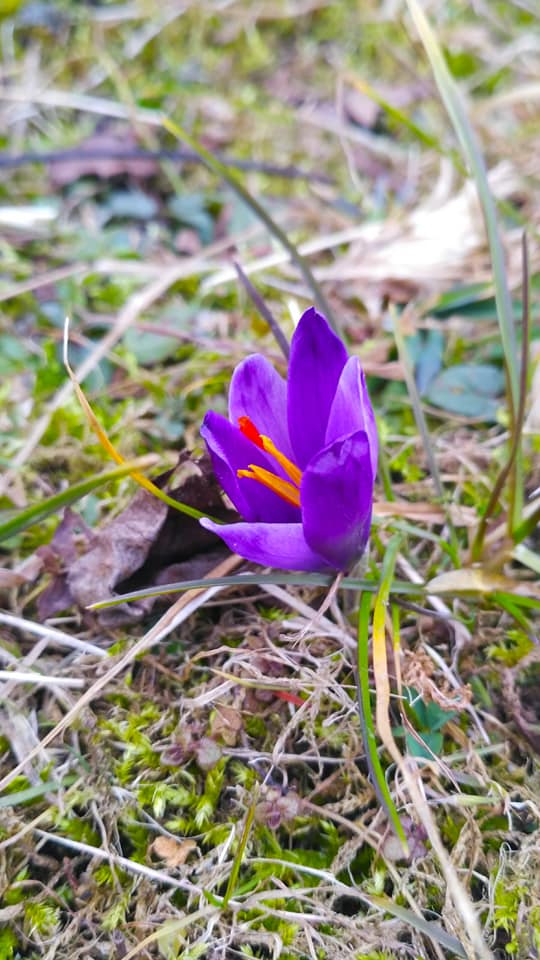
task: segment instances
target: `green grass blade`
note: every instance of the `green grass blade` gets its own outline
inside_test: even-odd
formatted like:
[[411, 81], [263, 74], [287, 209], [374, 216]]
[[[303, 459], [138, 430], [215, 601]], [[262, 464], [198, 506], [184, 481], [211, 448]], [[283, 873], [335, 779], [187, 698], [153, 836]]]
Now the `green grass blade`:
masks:
[[361, 596], [358, 626], [357, 671], [358, 695], [358, 706], [363, 735], [363, 739], [367, 762], [376, 794], [396, 834], [407, 850], [407, 841], [385, 777], [378, 753], [378, 741], [375, 729], [372, 712], [369, 682], [369, 627], [372, 597], [365, 591]]
[[540, 555], [533, 550], [521, 543], [516, 546], [512, 552], [513, 559], [528, 567], [540, 577]]
[[230, 900], [234, 893], [236, 886], [244, 855], [248, 842], [255, 815], [258, 796], [258, 789], [247, 811], [238, 849], [235, 855], [222, 905], [222, 909], [226, 909]]
[[[137, 601], [150, 597], [157, 597], [173, 593], [216, 586], [228, 587], [237, 586], [263, 586], [267, 584], [293, 586], [317, 586], [330, 588], [336, 578], [323, 574], [289, 574], [276, 572], [271, 574], [253, 573], [242, 573], [230, 576], [211, 578], [201, 578], [162, 585], [133, 591], [114, 598], [95, 602], [87, 608], [94, 611], [129, 602]], [[353, 578], [344, 578], [340, 581], [339, 588], [348, 590], [374, 592], [378, 590], [378, 582]], [[421, 596], [424, 592], [423, 584], [413, 584], [402, 581], [392, 581], [391, 594]]]
[[[425, 130], [417, 124], [402, 110], [380, 94], [365, 78], [349, 73], [346, 79], [352, 86], [371, 99], [391, 118], [398, 124], [406, 129], [423, 145], [447, 157], [448, 152], [437, 137]], [[452, 151], [450, 155], [453, 163], [463, 173], [463, 163], [457, 151]]]
[[0, 542], [7, 539], [40, 522], [50, 515], [70, 505], [106, 483], [123, 477], [130, 474], [133, 470], [155, 465], [156, 457], [152, 455], [130, 461], [74, 485], [67, 489], [21, 511], [0, 525]]
[[467, 164], [474, 178], [484, 218], [493, 268], [497, 312], [507, 371], [512, 417], [517, 413], [519, 397], [519, 374], [515, 331], [510, 294], [507, 281], [504, 253], [498, 227], [495, 203], [489, 185], [485, 163], [475, 134], [469, 120], [457, 86], [449, 70], [437, 39], [418, 0], [407, 0], [408, 7], [429, 59], [440, 94], [453, 125]]
[[[522, 436], [526, 410], [530, 324], [529, 293], [530, 293], [528, 248], [526, 234], [523, 234], [522, 246], [523, 258], [523, 285], [522, 343], [520, 373], [520, 384], [518, 409], [510, 442], [510, 450], [506, 461], [500, 471], [479, 524], [471, 549], [471, 559], [473, 563], [480, 559], [488, 521], [498, 505], [501, 494], [509, 477], [511, 481], [511, 499], [513, 504], [521, 503], [521, 497], [517, 496], [523, 472], [522, 453]], [[510, 515], [509, 534], [517, 544], [518, 527], [522, 519], [521, 512], [516, 518]]]
[[438, 923], [424, 919], [423, 917], [385, 897], [371, 894], [368, 900], [374, 905], [396, 917], [437, 943], [443, 948], [462, 958], [467, 958], [468, 954], [459, 940], [450, 934]]
[[[513, 541], [515, 544], [519, 544], [527, 537], [534, 533], [540, 523], [540, 505], [535, 506], [533, 511], [524, 518], [514, 532]], [[538, 498], [534, 503], [538, 505]]]
[[8, 794], [0, 798], [0, 809], [3, 809], [25, 803], [29, 803], [33, 800], [40, 799], [47, 794], [52, 793], [67, 788], [76, 782], [77, 778], [74, 774], [70, 774], [61, 781], [53, 780], [38, 783], [29, 787]]
[[325, 315], [335, 331], [339, 332], [333, 312], [306, 260], [301, 254], [285, 233], [275, 222], [265, 209], [246, 188], [239, 177], [228, 167], [209, 152], [202, 144], [176, 123], [165, 117], [162, 125], [178, 140], [185, 143], [198, 154], [208, 168], [217, 175], [223, 179], [240, 198], [264, 224], [272, 235], [277, 239], [287, 252], [299, 270], [312, 293], [318, 307]]

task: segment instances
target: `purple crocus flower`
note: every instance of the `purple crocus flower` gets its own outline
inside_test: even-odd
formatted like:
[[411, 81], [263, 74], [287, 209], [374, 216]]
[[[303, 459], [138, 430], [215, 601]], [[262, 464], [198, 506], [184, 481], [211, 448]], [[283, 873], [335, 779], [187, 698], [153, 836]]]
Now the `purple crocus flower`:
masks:
[[284, 380], [262, 354], [249, 356], [235, 369], [230, 386], [228, 419], [214, 412], [207, 413], [201, 430], [220, 483], [244, 521], [223, 526], [205, 518], [200, 523], [220, 536], [231, 549], [246, 559], [267, 566], [299, 571], [348, 570], [363, 554], [369, 536], [378, 445], [375, 420], [359, 358], [349, 357], [341, 340], [333, 333], [325, 317], [311, 307], [303, 314], [292, 337], [288, 381]]

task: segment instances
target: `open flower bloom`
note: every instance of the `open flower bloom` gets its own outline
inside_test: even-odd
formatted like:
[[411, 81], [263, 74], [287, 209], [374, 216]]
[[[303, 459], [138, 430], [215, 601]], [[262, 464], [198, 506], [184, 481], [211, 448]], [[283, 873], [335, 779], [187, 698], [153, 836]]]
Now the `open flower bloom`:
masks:
[[333, 332], [324, 316], [311, 307], [303, 314], [292, 337], [288, 381], [284, 380], [263, 355], [251, 355], [236, 368], [230, 385], [229, 419], [209, 411], [201, 429], [219, 482], [244, 521], [223, 526], [203, 518], [201, 524], [221, 537], [230, 549], [250, 561], [277, 568], [302, 571], [348, 570], [363, 554], [369, 536], [378, 447], [375, 420], [358, 357], [348, 357], [343, 343]]

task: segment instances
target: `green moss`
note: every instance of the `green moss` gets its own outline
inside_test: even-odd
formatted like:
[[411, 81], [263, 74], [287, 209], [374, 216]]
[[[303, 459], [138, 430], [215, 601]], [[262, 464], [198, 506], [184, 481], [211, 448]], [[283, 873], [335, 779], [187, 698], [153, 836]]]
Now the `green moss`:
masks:
[[15, 951], [19, 944], [18, 939], [14, 931], [6, 926], [4, 929], [0, 929], [0, 960], [14, 960], [15, 956]]
[[58, 906], [44, 900], [40, 901], [29, 901], [25, 903], [24, 913], [25, 925], [30, 937], [34, 934], [38, 934], [45, 937], [50, 937], [58, 932], [60, 921], [60, 911]]

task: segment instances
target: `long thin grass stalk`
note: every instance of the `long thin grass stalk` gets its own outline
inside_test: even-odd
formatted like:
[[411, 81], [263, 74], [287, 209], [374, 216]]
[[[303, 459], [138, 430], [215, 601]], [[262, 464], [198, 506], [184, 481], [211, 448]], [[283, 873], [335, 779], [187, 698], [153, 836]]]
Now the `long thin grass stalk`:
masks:
[[[471, 549], [471, 561], [475, 562], [481, 557], [488, 520], [493, 514], [500, 500], [500, 496], [509, 477], [514, 488], [519, 481], [513, 468], [517, 461], [520, 452], [522, 432], [525, 416], [527, 384], [530, 326], [530, 294], [529, 263], [527, 237], [524, 232], [522, 239], [523, 272], [522, 287], [522, 346], [521, 355], [519, 400], [516, 421], [512, 433], [509, 455], [496, 480], [484, 512], [481, 518]], [[509, 538], [516, 542], [517, 528], [509, 517]]]
[[235, 262], [234, 265], [241, 283], [253, 303], [270, 328], [286, 360], [289, 360], [290, 350], [290, 345], [282, 329], [267, 305], [263, 298], [249, 279], [238, 262]]
[[[334, 578], [330, 575], [312, 573], [294, 574], [281, 573], [277, 571], [269, 574], [259, 573], [240, 573], [234, 576], [217, 578], [202, 578], [160, 585], [134, 591], [101, 601], [97, 601], [88, 608], [94, 611], [129, 602], [138, 601], [150, 597], [164, 596], [197, 588], [206, 585], [228, 587], [238, 586], [242, 587], [275, 584], [290, 586], [331, 587]], [[340, 580], [340, 589], [357, 591], [361, 590], [373, 593], [378, 589], [377, 581], [345, 577]], [[421, 596], [424, 591], [422, 585], [393, 580], [391, 588], [391, 594]]]
[[[492, 264], [498, 322], [503, 349], [508, 390], [507, 391], [512, 431], [517, 431], [520, 387], [520, 375], [516, 333], [505, 263], [504, 251], [498, 226], [496, 206], [490, 187], [485, 162], [475, 133], [470, 122], [458, 87], [451, 74], [436, 36], [418, 0], [407, 0], [408, 7], [429, 59], [440, 94], [456, 133], [465, 161], [473, 176], [484, 220]], [[510, 487], [509, 525], [512, 530], [519, 524], [523, 500], [523, 464], [519, 445], [515, 459], [514, 480]]]
[[180, 141], [184, 142], [199, 155], [209, 169], [223, 179], [264, 224], [270, 232], [284, 248], [301, 273], [318, 306], [325, 315], [335, 331], [339, 332], [335, 317], [331, 308], [312, 272], [306, 260], [299, 252], [297, 248], [259, 202], [246, 188], [238, 176], [223, 163], [210, 153], [203, 145], [180, 126], [168, 118], [164, 117], [162, 122], [165, 129]]
[[[122, 465], [127, 462], [114, 446], [98, 420], [79, 383], [69, 363], [68, 356], [68, 343], [69, 321], [66, 317], [64, 332], [64, 364], [78, 400], [87, 418], [88, 422], [102, 447], [117, 464]], [[127, 471], [132, 478], [138, 484], [170, 507], [195, 519], [199, 519], [208, 517], [216, 522], [222, 522], [201, 511], [169, 496], [148, 478], [135, 468]]]
[[79, 500], [103, 485], [145, 468], [156, 464], [157, 458], [152, 454], [129, 461], [125, 461], [117, 467], [111, 469], [73, 485], [57, 494], [53, 495], [18, 512], [0, 525], [0, 542], [14, 536], [37, 523], [41, 522], [49, 516]]
[[474, 178], [485, 222], [487, 237], [493, 266], [495, 293], [499, 326], [504, 349], [509, 386], [509, 398], [513, 414], [517, 411], [519, 391], [519, 374], [516, 345], [516, 337], [511, 300], [507, 279], [504, 252], [497, 221], [496, 207], [489, 183], [484, 159], [474, 131], [471, 125], [459, 91], [444, 58], [440, 45], [418, 0], [407, 0], [408, 7], [429, 59], [440, 94], [454, 128], [466, 162]]
[[[379, 757], [377, 748], [378, 744], [372, 712], [369, 679], [369, 627], [372, 598], [370, 594], [364, 592], [361, 596], [358, 626], [358, 637], [357, 660], [358, 707], [367, 762], [377, 796], [397, 837], [401, 842], [406, 856], [408, 848], [407, 840], [391, 795]], [[382, 726], [383, 740], [387, 740], [389, 693], [386, 666], [386, 639], [384, 631], [384, 612], [389, 594], [389, 588], [399, 545], [399, 538], [394, 538], [395, 542], [391, 546], [387, 555], [376, 600], [373, 621], [373, 665], [377, 694], [376, 706], [377, 726], [380, 735]], [[380, 628], [381, 610], [383, 629], [382, 639], [383, 649], [381, 652], [381, 633]], [[384, 720], [386, 715], [386, 727]]]

